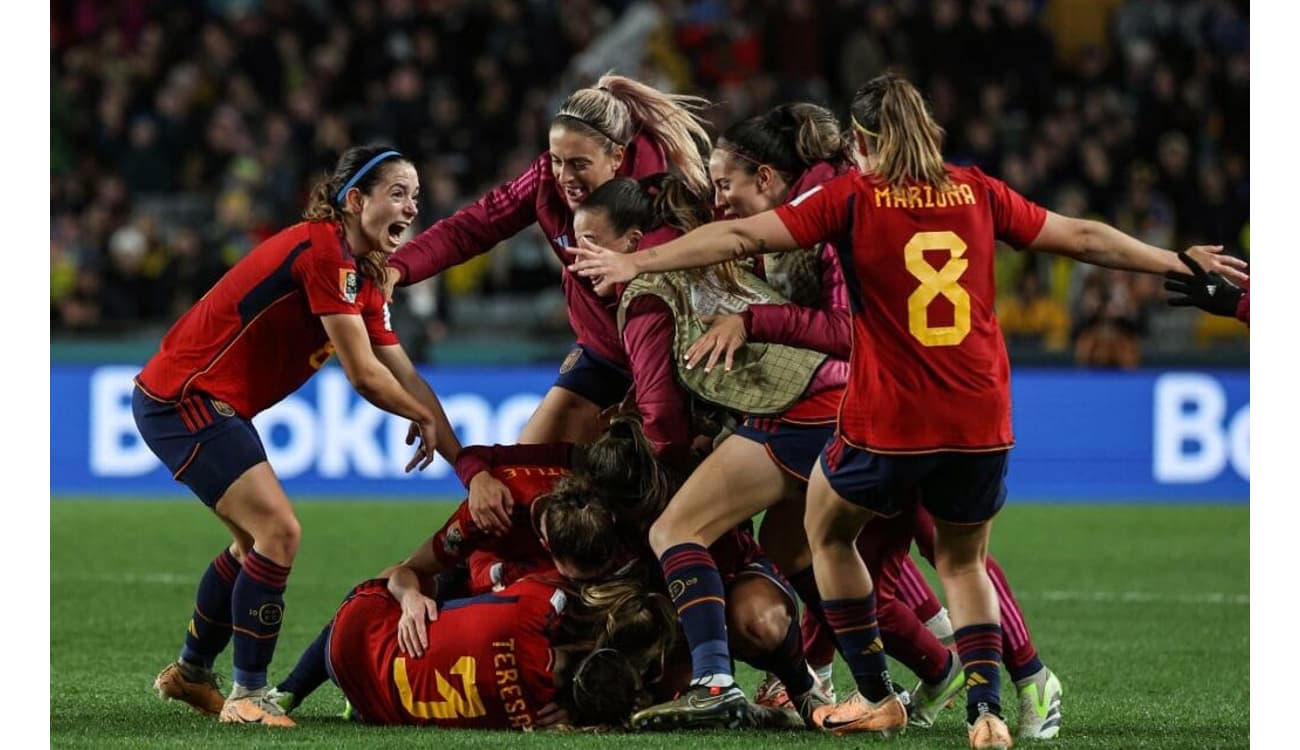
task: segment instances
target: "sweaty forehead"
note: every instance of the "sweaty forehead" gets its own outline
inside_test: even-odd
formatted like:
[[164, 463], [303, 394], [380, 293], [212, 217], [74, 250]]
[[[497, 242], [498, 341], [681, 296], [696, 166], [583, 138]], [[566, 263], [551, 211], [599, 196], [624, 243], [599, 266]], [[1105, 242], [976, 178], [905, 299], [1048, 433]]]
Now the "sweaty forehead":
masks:
[[385, 186], [400, 184], [409, 187], [415, 187], [419, 185], [418, 175], [413, 165], [407, 161], [395, 161], [385, 165], [379, 176], [379, 184]]
[[608, 213], [604, 208], [585, 209], [580, 206], [574, 215], [574, 231], [578, 234], [589, 234], [600, 237], [612, 233]]
[[549, 146], [552, 154], [565, 160], [581, 157], [593, 159], [602, 152], [601, 144], [594, 138], [571, 129], [567, 128], [560, 124], [555, 124], [549, 132]]

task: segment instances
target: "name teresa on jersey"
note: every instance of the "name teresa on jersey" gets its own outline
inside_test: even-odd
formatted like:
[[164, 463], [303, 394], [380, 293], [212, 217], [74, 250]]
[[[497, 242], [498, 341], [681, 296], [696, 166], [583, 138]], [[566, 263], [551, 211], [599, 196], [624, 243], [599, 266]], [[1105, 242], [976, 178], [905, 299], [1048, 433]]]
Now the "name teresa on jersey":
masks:
[[875, 207], [890, 208], [944, 208], [961, 205], [975, 205], [976, 201], [971, 185], [952, 183], [948, 188], [941, 190], [932, 189], [931, 185], [902, 187], [880, 187], [873, 190]]

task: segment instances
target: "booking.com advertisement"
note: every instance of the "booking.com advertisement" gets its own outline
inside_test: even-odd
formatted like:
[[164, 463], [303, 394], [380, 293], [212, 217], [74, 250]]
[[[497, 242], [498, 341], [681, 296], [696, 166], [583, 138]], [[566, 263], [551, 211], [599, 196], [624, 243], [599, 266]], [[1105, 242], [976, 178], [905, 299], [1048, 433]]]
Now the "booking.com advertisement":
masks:
[[[1013, 419], [1017, 442], [1008, 473], [1010, 499], [1040, 502], [1248, 502], [1249, 492], [1249, 374], [1244, 371], [1142, 371], [1130, 373], [1030, 369], [1013, 371]], [[272, 464], [291, 496], [388, 497], [459, 499], [465, 492], [441, 457], [423, 472], [403, 472], [413, 452], [405, 443], [408, 423], [374, 408], [354, 393], [340, 368], [329, 365], [293, 395], [254, 419]], [[159, 497], [188, 495], [188, 489], [173, 480], [137, 434], [131, 410], [133, 366], [51, 366], [51, 493], [55, 496]], [[553, 367], [513, 369], [449, 367], [421, 369], [438, 394], [462, 444], [512, 443], [554, 379]]]

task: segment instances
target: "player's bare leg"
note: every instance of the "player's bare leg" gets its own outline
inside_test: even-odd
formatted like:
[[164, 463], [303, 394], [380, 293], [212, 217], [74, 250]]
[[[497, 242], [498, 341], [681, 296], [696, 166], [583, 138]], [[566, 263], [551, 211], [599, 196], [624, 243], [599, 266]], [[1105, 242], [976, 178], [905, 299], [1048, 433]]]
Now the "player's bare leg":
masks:
[[268, 699], [267, 668], [272, 658], [284, 611], [283, 593], [302, 533], [288, 498], [268, 462], [262, 462], [250, 468], [233, 483], [215, 506], [216, 513], [230, 525], [243, 530], [252, 540], [235, 584], [232, 599], [234, 638], [234, 686], [221, 711], [220, 721], [231, 723], [256, 723], [269, 726], [290, 727], [295, 725], [277, 704]]
[[873, 514], [838, 495], [828, 482], [818, 461], [810, 476], [805, 524], [823, 608], [841, 654], [849, 666], [859, 689], [838, 706], [821, 708], [813, 714], [816, 724], [836, 735], [870, 731], [887, 735], [906, 730], [907, 712], [892, 687], [876, 617], [875, 594], [870, 575], [856, 548], [856, 538]]
[[521, 431], [518, 442], [530, 444], [557, 442], [584, 443], [594, 442], [600, 435], [606, 423], [599, 406], [585, 397], [559, 386], [552, 386]]

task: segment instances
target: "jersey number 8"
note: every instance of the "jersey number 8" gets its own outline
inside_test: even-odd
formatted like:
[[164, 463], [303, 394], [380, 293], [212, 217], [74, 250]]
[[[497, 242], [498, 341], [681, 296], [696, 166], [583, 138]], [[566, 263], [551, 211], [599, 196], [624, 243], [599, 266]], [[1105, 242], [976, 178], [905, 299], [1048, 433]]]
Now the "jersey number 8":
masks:
[[[967, 269], [969, 261], [960, 257], [967, 251], [967, 244], [953, 231], [916, 232], [904, 247], [906, 269], [922, 283], [908, 298], [908, 319], [910, 333], [925, 347], [952, 346], [960, 344], [971, 331], [970, 296], [957, 282]], [[953, 324], [949, 326], [929, 326], [928, 307], [940, 294], [953, 304]], [[951, 258], [937, 271], [924, 257], [924, 250], [948, 250]]]

